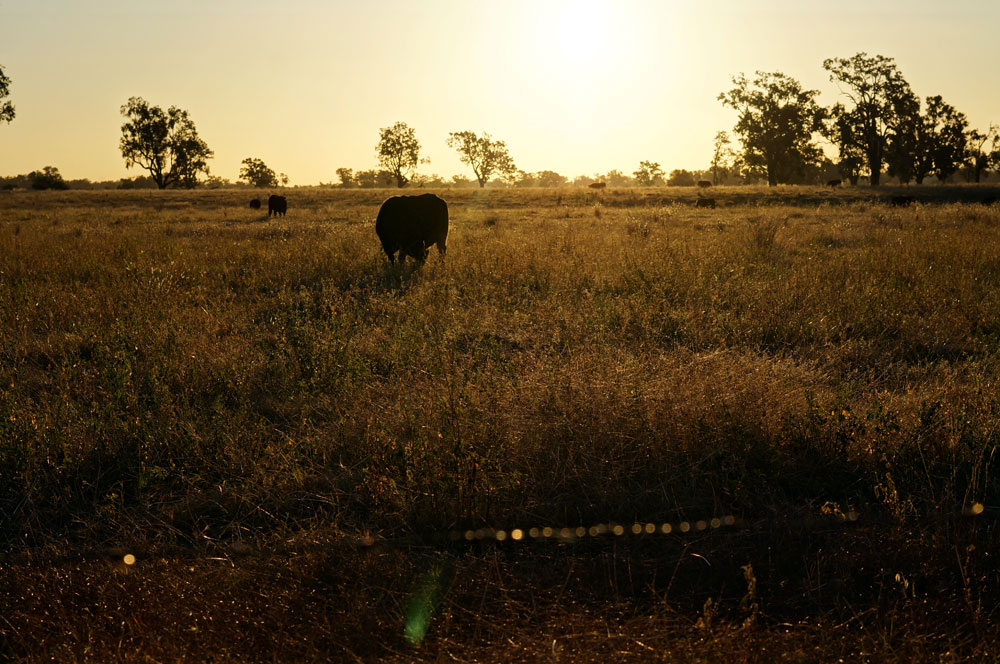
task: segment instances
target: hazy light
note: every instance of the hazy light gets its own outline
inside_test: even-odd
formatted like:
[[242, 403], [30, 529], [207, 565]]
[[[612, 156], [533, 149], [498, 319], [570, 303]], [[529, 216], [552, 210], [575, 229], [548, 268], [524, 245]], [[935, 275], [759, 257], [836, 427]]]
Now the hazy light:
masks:
[[128, 566], [134, 565], [136, 562], [136, 557], [132, 554], [126, 554], [123, 558], [124, 564]]
[[513, 529], [511, 532], [511, 538], [516, 541], [521, 541], [525, 533], [520, 529]]
[[436, 567], [423, 576], [418, 583], [417, 588], [407, 605], [404, 632], [404, 639], [413, 644], [418, 644], [422, 642], [425, 636], [440, 595], [442, 568]]
[[[514, 0], [500, 4], [437, 0], [342, 4], [292, 0], [264, 11], [258, 2], [173, 2], [157, 10], [146, 3], [53, 1], [4, 3], [5, 22], [18, 28], [5, 34], [2, 64], [12, 80], [11, 98], [18, 116], [0, 131], [3, 175], [26, 173], [51, 163], [67, 178], [116, 179], [145, 173], [126, 169], [117, 149], [121, 122], [117, 109], [133, 94], [164, 108], [174, 104], [190, 112], [201, 136], [215, 152], [211, 173], [235, 180], [241, 159], [254, 155], [290, 177], [293, 185], [335, 180], [337, 166], [361, 170], [377, 167], [373, 148], [380, 128], [402, 120], [415, 129], [429, 163], [420, 173], [473, 175], [445, 143], [449, 131], [486, 131], [507, 143], [518, 166], [530, 172], [549, 168], [568, 176], [618, 169], [630, 173], [644, 158], [659, 162], [666, 169], [707, 167], [715, 131], [732, 129], [737, 117], [715, 99], [736, 73], [781, 70], [820, 91], [826, 107], [840, 95], [822, 68], [822, 60], [866, 50], [896, 58], [918, 97], [940, 94], [967, 115], [973, 128], [985, 129], [1000, 103], [1000, 87], [983, 84], [982, 63], [995, 60], [995, 30], [1000, 4], [992, 2], [945, 3], [917, 0], [828, 4], [778, 0], [757, 4], [736, 0], [684, 4], [657, 0]], [[170, 51], [173, 66], [154, 68], [129, 53]], [[279, 47], [247, 65], [254, 52], [248, 35], [264, 35]], [[940, 66], [940, 53], [949, 53], [948, 67]]]

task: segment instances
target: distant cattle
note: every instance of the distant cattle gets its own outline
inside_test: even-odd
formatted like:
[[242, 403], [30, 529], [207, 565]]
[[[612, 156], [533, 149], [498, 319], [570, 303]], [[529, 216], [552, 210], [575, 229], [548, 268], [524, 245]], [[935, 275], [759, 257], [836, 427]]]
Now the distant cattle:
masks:
[[898, 207], [906, 207], [911, 205], [916, 202], [916, 198], [911, 195], [895, 195], [890, 198], [890, 205]]
[[595, 182], [588, 185], [590, 189], [605, 189], [607, 185], [606, 184], [605, 182]]
[[834, 188], [838, 187], [842, 184], [842, 180], [840, 179], [832, 179], [827, 182], [828, 187]]
[[434, 194], [425, 194], [417, 196], [397, 196], [387, 199], [381, 206], [376, 219], [375, 231], [390, 262], [394, 264], [397, 251], [402, 263], [407, 255], [419, 261], [425, 261], [430, 246], [436, 244], [442, 257], [446, 254], [446, 240], [448, 232], [448, 208], [446, 202]]
[[699, 180], [696, 185], [700, 188], [708, 188], [712, 186], [712, 182], [708, 180]]
[[276, 216], [280, 215], [284, 216], [287, 211], [287, 201], [284, 196], [270, 195], [268, 201], [268, 214], [269, 218], [272, 214]]
[[253, 198], [249, 203], [249, 207], [253, 209], [260, 209], [261, 205], [261, 200], [258, 198]]
[[714, 198], [700, 198], [696, 200], [695, 205], [698, 208], [716, 208], [716, 202]]

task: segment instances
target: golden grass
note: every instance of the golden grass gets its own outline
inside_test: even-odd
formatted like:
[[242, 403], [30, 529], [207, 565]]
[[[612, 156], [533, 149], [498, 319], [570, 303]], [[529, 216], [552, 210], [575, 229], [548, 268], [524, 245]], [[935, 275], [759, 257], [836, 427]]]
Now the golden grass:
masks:
[[[993, 615], [998, 584], [986, 554], [998, 543], [992, 515], [1000, 500], [991, 465], [999, 433], [998, 357], [1000, 209], [961, 202], [894, 209], [855, 190], [718, 188], [719, 209], [694, 209], [688, 189], [445, 191], [452, 219], [446, 262], [433, 250], [425, 266], [389, 267], [374, 235], [372, 221], [387, 191], [289, 190], [289, 216], [274, 220], [245, 207], [251, 192], [1, 192], [0, 208], [0, 538], [19, 557], [49, 545], [62, 552], [114, 544], [150, 552], [173, 546], [193, 555], [246, 543], [259, 548], [310, 532], [428, 538], [451, 529], [700, 519], [729, 513], [766, 526], [759, 532], [615, 554], [613, 563], [644, 579], [619, 595], [587, 599], [599, 608], [614, 598], [646, 616], [668, 594], [672, 608], [653, 621], [663, 628], [702, 616], [707, 597], [722, 602], [720, 636], [747, 618], [737, 607], [746, 590], [740, 565], [756, 569], [765, 619], [755, 636], [779, 648], [781, 621], [803, 621], [804, 644], [819, 643], [820, 625], [856, 612], [884, 626], [908, 611], [907, 648], [921, 635], [915, 607], [936, 589], [975, 621]], [[535, 578], [517, 565], [551, 555], [510, 551], [489, 570], [458, 553], [459, 586], [485, 574], [521, 573], [529, 584], [571, 584], [553, 562]], [[0, 626], [12, 658], [71, 652], [56, 636], [36, 650], [9, 626], [29, 628], [40, 615], [6, 595], [18, 620]], [[858, 511], [863, 535], [844, 537], [785, 527], [783, 519]], [[607, 582], [603, 545], [592, 543], [558, 559], [591, 570], [578, 581]], [[502, 636], [470, 638], [469, 623], [456, 617], [438, 632], [440, 653], [467, 637], [491, 655]], [[677, 582], [685, 593], [665, 592], [689, 546], [718, 565]], [[673, 644], [723, 656], [733, 642], [692, 637]], [[552, 620], [596, 625], [587, 614], [551, 603]], [[357, 625], [372, 596], [357, 588], [346, 610]], [[499, 622], [541, 651], [527, 624], [506, 616]], [[467, 611], [476, 603], [458, 591], [442, 611]], [[391, 638], [369, 655], [414, 654]], [[374, 564], [357, 582], [369, 590], [388, 567]], [[310, 622], [310, 634], [323, 638], [354, 638]], [[900, 592], [895, 574], [917, 579], [918, 594]], [[147, 628], [160, 639], [178, 629], [174, 622]], [[393, 622], [393, 608], [368, 625], [379, 630]], [[390, 583], [397, 604], [408, 591], [400, 578]], [[14, 568], [26, 584], [48, 573]], [[357, 565], [367, 554], [351, 554], [329, 564]], [[253, 564], [278, 575], [284, 563], [259, 561]], [[295, 581], [305, 595], [318, 581], [309, 577]], [[976, 505], [987, 507], [978, 519], [960, 517]], [[652, 638], [630, 621], [624, 633]], [[134, 648], [153, 647], [139, 630]], [[981, 190], [966, 188], [960, 196], [975, 201]], [[492, 606], [494, 619], [516, 609]], [[92, 637], [108, 648], [110, 632]], [[249, 657], [247, 649], [219, 659]]]

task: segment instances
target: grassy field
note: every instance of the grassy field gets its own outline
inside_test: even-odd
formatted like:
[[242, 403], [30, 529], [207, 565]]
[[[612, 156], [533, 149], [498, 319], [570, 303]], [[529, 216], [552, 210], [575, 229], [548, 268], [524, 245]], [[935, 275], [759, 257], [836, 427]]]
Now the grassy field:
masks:
[[0, 192], [0, 575], [0, 660], [47, 661], [542, 661], [997, 661], [1000, 489], [995, 454], [1000, 436], [1000, 206], [979, 204], [998, 192], [984, 187], [907, 189], [922, 203], [901, 209], [886, 204], [893, 190], [716, 188], [717, 209], [695, 208], [692, 189], [443, 191], [452, 215], [447, 258], [391, 268], [374, 236], [373, 219], [388, 191], [289, 189], [289, 216], [271, 220], [246, 206], [252, 192]]

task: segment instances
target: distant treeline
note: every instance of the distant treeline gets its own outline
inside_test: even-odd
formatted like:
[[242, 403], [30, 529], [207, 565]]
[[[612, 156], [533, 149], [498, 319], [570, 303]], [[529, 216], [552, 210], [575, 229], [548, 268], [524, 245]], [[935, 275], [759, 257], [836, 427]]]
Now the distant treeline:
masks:
[[[712, 180], [712, 173], [707, 171], [675, 169], [666, 177], [654, 173], [651, 181], [645, 182], [641, 179], [613, 170], [603, 174], [579, 175], [571, 179], [556, 172], [547, 170], [534, 173], [520, 172], [515, 180], [493, 179], [485, 185], [491, 188], [537, 188], [586, 187], [600, 181], [611, 187], [668, 186], [695, 187], [699, 181]], [[55, 167], [46, 167], [41, 171], [7, 177], [0, 177], [0, 190], [137, 190], [158, 188], [154, 179], [145, 175], [115, 180], [63, 179]], [[391, 173], [374, 171], [361, 171], [340, 182], [320, 182], [319, 187], [372, 189], [397, 187]], [[406, 185], [411, 188], [470, 189], [479, 187], [478, 181], [458, 175], [446, 178], [434, 174], [416, 176]], [[232, 182], [225, 178], [212, 177], [195, 186], [200, 189], [247, 189], [253, 186], [243, 182]], [[836, 177], [837, 173], [835, 164], [825, 163], [801, 184], [821, 185]], [[766, 184], [766, 179], [747, 178], [741, 173], [722, 178], [719, 184], [729, 186]], [[983, 183], [1000, 183], [1000, 174], [990, 173], [981, 177]], [[886, 184], [900, 184], [897, 179], [882, 173], [882, 182]], [[966, 182], [975, 181], [972, 172], [964, 170], [959, 173]], [[868, 184], [868, 178], [862, 176], [860, 184]]]

